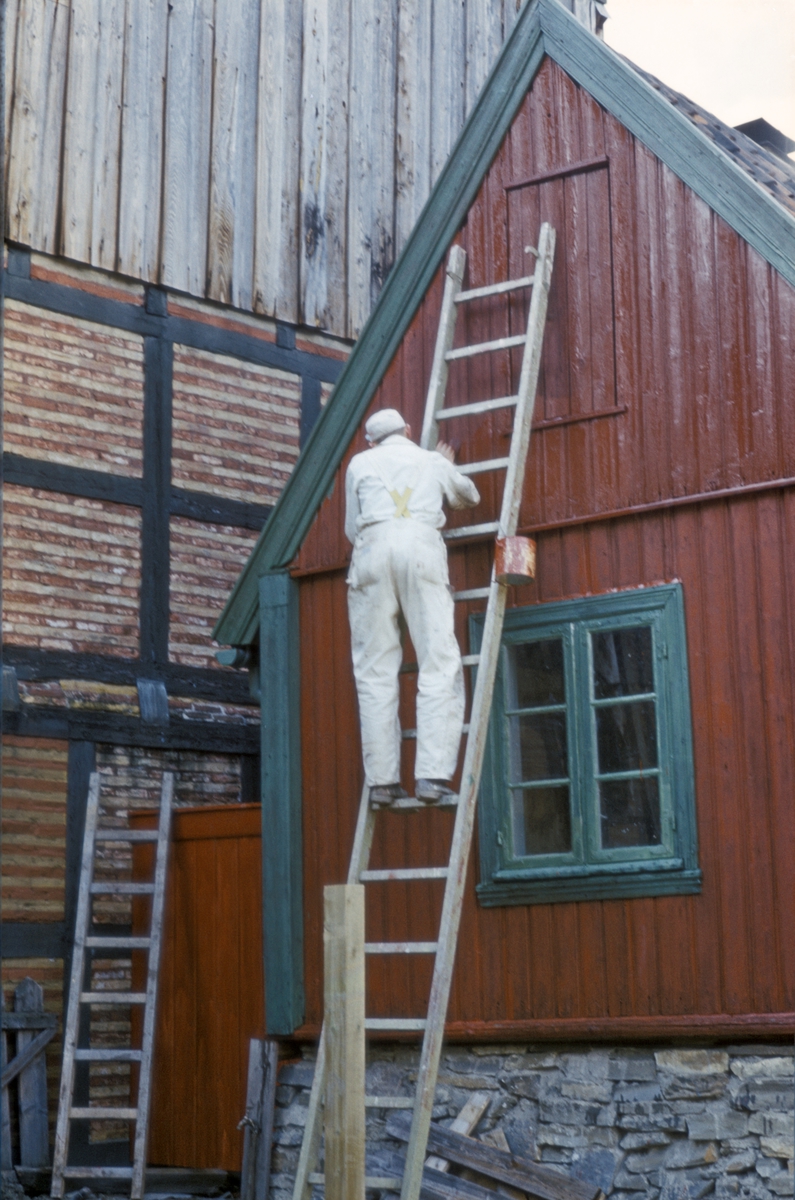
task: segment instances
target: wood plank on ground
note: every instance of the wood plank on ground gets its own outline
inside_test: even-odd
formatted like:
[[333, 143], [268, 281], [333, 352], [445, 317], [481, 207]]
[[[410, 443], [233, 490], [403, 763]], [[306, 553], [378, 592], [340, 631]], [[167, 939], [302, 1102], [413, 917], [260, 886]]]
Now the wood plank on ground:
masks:
[[[37, 1167], [46, 1166], [49, 1161], [49, 1141], [46, 1062], [44, 1054], [40, 1053], [19, 1073], [18, 1084], [20, 1161], [26, 1165]], [[17, 986], [14, 993], [16, 1011], [37, 1014], [43, 1012], [43, 988], [30, 977], [26, 977]], [[33, 1031], [20, 1031], [17, 1035], [17, 1054], [21, 1056], [36, 1037]]]
[[[597, 1186], [561, 1175], [520, 1156], [488, 1146], [472, 1138], [452, 1132], [432, 1123], [429, 1130], [428, 1148], [432, 1153], [537, 1197], [541, 1200], [596, 1200], [602, 1194]], [[387, 1118], [387, 1134], [402, 1141], [409, 1141], [410, 1119], [400, 1113], [394, 1113]]]

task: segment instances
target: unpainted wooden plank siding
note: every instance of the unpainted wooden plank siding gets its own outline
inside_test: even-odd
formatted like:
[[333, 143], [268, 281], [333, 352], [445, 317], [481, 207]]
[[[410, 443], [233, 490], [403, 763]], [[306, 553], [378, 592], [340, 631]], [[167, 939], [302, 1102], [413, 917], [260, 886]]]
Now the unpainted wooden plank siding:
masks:
[[150, 280], [158, 279], [163, 149], [163, 110], [165, 91], [168, 7], [159, 0], [139, 0], [133, 5], [128, 5], [124, 37], [124, 78], [121, 131], [117, 270], [124, 275]]
[[252, 309], [252, 271], [254, 251], [256, 114], [257, 102], [260, 0], [215, 0], [215, 26], [208, 246], [208, 292], [214, 298], [243, 309]]
[[168, 26], [168, 66], [165, 107], [165, 166], [163, 186], [162, 245], [159, 282], [197, 296], [210, 295], [207, 286], [207, 242], [209, 222], [210, 174], [214, 49], [214, 0], [174, 0], [170, 7]]
[[[604, 224], [597, 210], [608, 201], [601, 168], [573, 180], [573, 206], [590, 214], [583, 226], [562, 203], [556, 217], [564, 222], [552, 286], [575, 289], [577, 306], [550, 306], [550, 345], [563, 335], [577, 366], [554, 383], [544, 378], [521, 515], [538, 540], [537, 580], [512, 592], [510, 604], [531, 604], [679, 580], [684, 588], [693, 727], [699, 858], [705, 881], [700, 895], [481, 909], [476, 903], [477, 859], [471, 864], [449, 1019], [464, 1033], [469, 1022], [567, 1017], [644, 1017], [787, 1012], [795, 1006], [795, 952], [789, 932], [795, 918], [792, 879], [795, 679], [795, 567], [790, 549], [795, 531], [795, 487], [544, 530], [545, 525], [795, 476], [795, 407], [785, 351], [795, 333], [795, 291], [559, 69], [546, 62], [469, 211], [461, 233], [472, 287], [496, 281], [519, 267], [512, 255], [505, 185], [609, 154], [613, 323], [606, 337], [599, 288], [587, 285], [589, 268], [605, 267]], [[361, 427], [296, 562], [301, 607], [305, 910], [309, 1025], [321, 1017], [322, 885], [345, 879], [361, 785], [358, 720], [351, 668], [344, 578], [349, 549], [342, 533], [343, 476], [349, 455], [365, 447]], [[420, 421], [441, 300], [441, 268], [371, 403], [372, 409], [397, 404], [415, 426]], [[430, 883], [374, 886], [368, 894], [368, 939], [433, 938], [442, 888]], [[451, 817], [437, 810], [405, 819], [387, 813], [374, 843], [373, 865], [425, 864], [446, 858]], [[415, 1016], [427, 1003], [427, 967], [380, 960], [370, 966], [369, 1013]], [[451, 370], [451, 404], [505, 393], [516, 367], [507, 354]], [[504, 454], [509, 420], [497, 413], [458, 421], [450, 432], [462, 462]], [[490, 566], [490, 549], [483, 545], [450, 549], [451, 582], [455, 589], [482, 585]], [[506, 304], [493, 300], [469, 306], [458, 342], [499, 335], [510, 321]], [[546, 184], [536, 190], [536, 223], [567, 193]], [[481, 476], [479, 521], [496, 516], [496, 490]], [[415, 725], [409, 678], [405, 678], [400, 724]], [[468, 648], [467, 606], [456, 605], [458, 641]], [[413, 742], [404, 746], [405, 783], [412, 778]]]
[[120, 144], [125, 21], [125, 0], [71, 0], [65, 109], [62, 183], [62, 250], [65, 257], [109, 269], [116, 267], [120, 162]]
[[288, 5], [274, 0], [143, 0], [133, 8], [121, 0], [10, 0], [7, 23], [8, 101], [8, 235], [22, 244], [295, 323], [314, 326], [345, 337], [357, 337], [392, 263], [405, 242], [516, 15], [516, 0], [299, 0]]
[[7, 214], [9, 239], [51, 253], [58, 252], [57, 226], [62, 164], [61, 151], [68, 58], [69, 7], [54, 0], [19, 0], [5, 5]]

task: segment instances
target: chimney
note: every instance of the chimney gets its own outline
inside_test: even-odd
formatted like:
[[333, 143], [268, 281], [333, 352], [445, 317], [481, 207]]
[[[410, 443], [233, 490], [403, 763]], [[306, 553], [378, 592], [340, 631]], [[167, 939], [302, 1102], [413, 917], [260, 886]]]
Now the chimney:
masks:
[[733, 127], [738, 131], [744, 134], [756, 143], [789, 162], [792, 161], [787, 157], [795, 148], [795, 142], [780, 131], [762, 117]]

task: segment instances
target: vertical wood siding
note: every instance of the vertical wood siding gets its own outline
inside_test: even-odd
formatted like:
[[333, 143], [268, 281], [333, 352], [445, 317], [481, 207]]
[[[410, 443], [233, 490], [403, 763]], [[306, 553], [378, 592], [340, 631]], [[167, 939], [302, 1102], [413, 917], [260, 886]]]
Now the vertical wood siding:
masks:
[[287, 320], [321, 327], [342, 336], [357, 337], [516, 17], [517, 0], [238, 0], [141, 0], [133, 12], [122, 0], [10, 0], [6, 22], [7, 100], [7, 233], [14, 242]]
[[[515, 240], [509, 186], [607, 156], [609, 165], [532, 187], [531, 220], [550, 218], [560, 226], [541, 394], [520, 519], [538, 538], [538, 581], [511, 594], [512, 604], [531, 604], [680, 579], [684, 590], [692, 707], [699, 856], [704, 882], [702, 895], [478, 909], [475, 896], [477, 854], [473, 853], [450, 1012], [451, 1022], [783, 1012], [795, 1008], [793, 845], [795, 596], [795, 490], [786, 488], [588, 522], [591, 516], [795, 476], [794, 395], [785, 357], [795, 329], [795, 293], [747, 245], [549, 60], [545, 62], [461, 229], [472, 287], [517, 274], [527, 228]], [[301, 604], [307, 1021], [318, 1022], [321, 1008], [322, 884], [345, 878], [361, 784], [358, 723], [350, 660], [344, 576], [349, 547], [342, 536], [343, 478], [347, 457], [365, 446], [361, 428], [296, 562]], [[397, 405], [419, 425], [441, 301], [440, 269], [371, 406]], [[433, 938], [442, 890], [432, 883], [370, 892], [368, 939]], [[374, 849], [374, 866], [444, 861], [451, 817], [437, 810], [405, 819], [385, 815]], [[370, 1012], [415, 1015], [424, 1009], [428, 982], [413, 965], [389, 961], [369, 967]], [[456, 367], [451, 373], [451, 404], [509, 393], [517, 367], [507, 353]], [[451, 433], [463, 462], [503, 454], [509, 425], [503, 413], [457, 421]], [[493, 299], [467, 308], [459, 342], [497, 337], [524, 315]], [[456, 589], [481, 585], [490, 566], [488, 546], [451, 549], [451, 580]], [[496, 495], [485, 479], [478, 521], [496, 517]], [[457, 636], [467, 646], [466, 605], [457, 605]], [[408, 684], [401, 723], [414, 725]], [[413, 749], [408, 742], [403, 770], [410, 781]]]

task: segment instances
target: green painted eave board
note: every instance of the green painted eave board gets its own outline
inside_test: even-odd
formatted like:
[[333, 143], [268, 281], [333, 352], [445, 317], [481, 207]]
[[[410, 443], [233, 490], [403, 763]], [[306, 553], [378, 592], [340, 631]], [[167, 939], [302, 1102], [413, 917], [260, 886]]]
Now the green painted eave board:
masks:
[[463, 220], [546, 54], [550, 57], [661, 160], [795, 287], [795, 219], [740, 167], [612, 50], [590, 33], [555, 0], [534, 0], [524, 7], [497, 60], [404, 249], [398, 259], [295, 468], [227, 602], [213, 635], [221, 644], [246, 645], [257, 638], [258, 579], [265, 572], [286, 566], [295, 556], [333, 482], [337, 468], [444, 255]]

